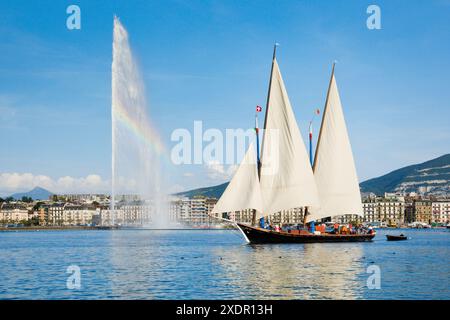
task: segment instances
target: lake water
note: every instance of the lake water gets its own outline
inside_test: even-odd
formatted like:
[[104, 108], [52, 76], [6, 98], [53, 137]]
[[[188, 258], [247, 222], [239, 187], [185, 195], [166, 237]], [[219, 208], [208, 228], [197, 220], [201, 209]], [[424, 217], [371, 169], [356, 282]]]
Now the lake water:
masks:
[[[166, 231], [142, 230], [0, 232], [0, 299], [450, 299], [450, 230], [380, 230], [372, 243], [362, 243], [251, 245], [245, 244], [239, 232], [235, 230], [200, 230]], [[69, 266], [79, 267], [81, 288], [71, 289], [67, 288], [67, 279], [72, 275], [66, 271]], [[397, 234], [401, 232], [412, 238], [408, 241], [386, 242], [385, 233]], [[375, 271], [379, 268], [380, 289], [369, 289], [367, 281], [374, 286], [377, 273], [367, 273], [368, 268]]]

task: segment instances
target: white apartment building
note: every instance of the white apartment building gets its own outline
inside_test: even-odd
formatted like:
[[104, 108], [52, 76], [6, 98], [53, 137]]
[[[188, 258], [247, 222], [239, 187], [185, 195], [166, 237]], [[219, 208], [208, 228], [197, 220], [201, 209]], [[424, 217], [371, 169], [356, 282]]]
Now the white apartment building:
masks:
[[196, 225], [202, 225], [206, 224], [210, 222], [210, 217], [208, 216], [208, 212], [206, 204], [206, 198], [193, 198], [195, 199], [190, 199], [190, 210], [189, 223]]
[[361, 223], [364, 221], [363, 217], [360, 216], [355, 214], [347, 214], [349, 215], [344, 215], [336, 216], [332, 217], [332, 221], [337, 222], [341, 224], [357, 223]]
[[[303, 208], [292, 208], [294, 209], [283, 210], [280, 212], [271, 215], [267, 217], [270, 221], [270, 223], [274, 225], [295, 224], [303, 224]], [[238, 222], [245, 223], [251, 223], [253, 216], [253, 209], [247, 209], [228, 213], [228, 219]]]
[[63, 209], [63, 225], [87, 225], [92, 223], [93, 216], [98, 213], [98, 211], [95, 206], [90, 205], [86, 205], [70, 204], [70, 203], [65, 205]]
[[[75, 202], [80, 203], [82, 202], [91, 203], [94, 201], [99, 202], [103, 202], [108, 201], [108, 195], [102, 194], [63, 194], [59, 195], [56, 195], [56, 199], [67, 202]], [[50, 197], [53, 198], [54, 196]]]
[[432, 211], [431, 222], [436, 223], [442, 223], [446, 224], [450, 222], [450, 201], [435, 201], [437, 202], [432, 202]]
[[358, 218], [358, 220], [352, 220], [360, 222], [361, 220], [365, 222], [383, 222], [389, 225], [397, 225], [401, 224], [405, 222], [405, 203], [403, 199], [390, 200], [384, 199], [377, 199], [376, 200], [372, 200], [363, 203], [363, 218]]
[[0, 220], [4, 221], [5, 222], [14, 222], [16, 223], [20, 221], [27, 220], [28, 220], [28, 210], [25, 205], [18, 203], [6, 203], [6, 202], [1, 204], [0, 209]]
[[134, 201], [120, 206], [119, 207], [123, 213], [123, 224], [128, 225], [141, 225], [150, 224], [155, 219], [154, 215], [158, 210], [162, 209], [157, 207], [156, 203], [148, 202]]
[[301, 207], [299, 208], [295, 208], [286, 210], [282, 210], [281, 212], [276, 213], [269, 216], [270, 222], [272, 224], [282, 225], [285, 224], [302, 224], [303, 222], [303, 213], [304, 209], [305, 208]]
[[48, 208], [48, 224], [53, 225], [64, 225], [64, 209], [65, 203], [52, 203]]
[[[116, 203], [114, 211], [114, 224], [117, 224], [131, 226], [140, 226], [150, 224], [157, 218], [153, 215], [161, 210], [164, 214], [168, 214], [166, 208], [158, 208], [157, 204], [151, 201], [137, 201], [135, 200], [130, 202], [123, 201]], [[108, 207], [104, 207], [99, 210], [98, 215], [95, 219], [95, 223], [103, 225], [112, 225], [112, 210]], [[172, 206], [169, 206], [169, 211], [171, 210]]]
[[[212, 198], [199, 198], [201, 197], [191, 199], [187, 198], [183, 198], [176, 200], [171, 201], [170, 208], [170, 213], [171, 221], [176, 221], [187, 224], [200, 225], [206, 225], [212, 223], [220, 222], [210, 216], [212, 210], [218, 199]], [[216, 214], [217, 218], [222, 218], [222, 216]]]
[[[102, 208], [98, 216], [97, 215], [93, 217], [93, 220], [95, 220], [96, 224], [101, 225], [108, 226], [113, 224], [112, 214], [112, 210], [108, 208]], [[118, 224], [123, 225], [124, 223], [124, 213], [122, 209], [116, 208], [114, 211], [114, 224]]]
[[171, 216], [175, 217], [177, 221], [184, 223], [188, 223], [189, 222], [190, 212], [190, 199], [186, 198], [182, 198], [184, 199], [179, 199], [171, 202], [170, 206]]

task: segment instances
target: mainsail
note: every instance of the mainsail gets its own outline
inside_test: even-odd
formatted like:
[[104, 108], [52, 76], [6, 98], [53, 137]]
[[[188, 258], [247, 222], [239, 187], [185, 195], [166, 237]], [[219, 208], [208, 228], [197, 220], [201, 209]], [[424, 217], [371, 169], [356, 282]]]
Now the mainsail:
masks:
[[354, 214], [363, 215], [359, 186], [353, 157], [342, 108], [335, 77], [334, 76], [334, 64], [333, 68], [326, 100], [318, 141], [313, 168], [320, 199], [320, 208], [316, 207], [311, 208], [312, 214], [308, 220], [313, 220], [337, 215]]
[[308, 206], [319, 206], [319, 199], [316, 184], [303, 140], [294, 115], [276, 58], [274, 56], [269, 92], [269, 98], [267, 106], [264, 130], [264, 138], [262, 147], [260, 180], [262, 196], [264, 203], [264, 214], [269, 215], [287, 209]]
[[211, 213], [218, 213], [240, 211], [246, 209], [256, 209], [258, 217], [262, 216], [263, 208], [263, 203], [260, 188], [255, 150], [252, 143], [229, 184], [219, 200], [216, 204]]

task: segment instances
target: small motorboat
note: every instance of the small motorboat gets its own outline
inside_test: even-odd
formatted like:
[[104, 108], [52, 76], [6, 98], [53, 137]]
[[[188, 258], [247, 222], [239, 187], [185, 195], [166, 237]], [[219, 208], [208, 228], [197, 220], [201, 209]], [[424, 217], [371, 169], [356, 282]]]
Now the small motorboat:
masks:
[[401, 234], [399, 235], [386, 235], [387, 239], [387, 241], [394, 241], [407, 240], [407, 237], [405, 235]]

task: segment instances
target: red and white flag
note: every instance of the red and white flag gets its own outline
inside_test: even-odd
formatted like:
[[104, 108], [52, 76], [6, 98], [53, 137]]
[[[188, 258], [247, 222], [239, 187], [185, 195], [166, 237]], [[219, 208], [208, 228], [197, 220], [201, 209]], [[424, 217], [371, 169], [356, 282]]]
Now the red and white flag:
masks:
[[258, 104], [256, 107], [256, 112], [261, 112], [262, 110], [262, 106], [261, 108]]

